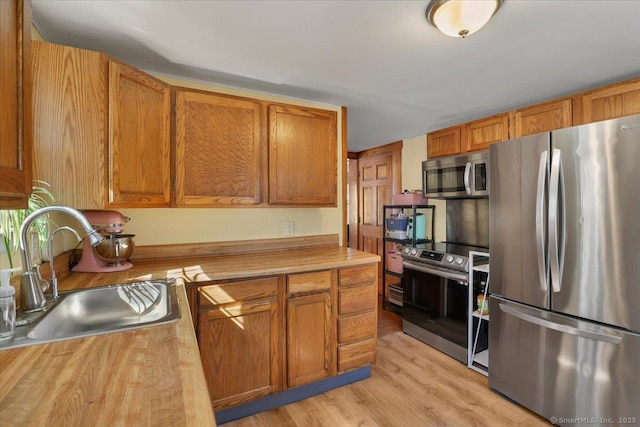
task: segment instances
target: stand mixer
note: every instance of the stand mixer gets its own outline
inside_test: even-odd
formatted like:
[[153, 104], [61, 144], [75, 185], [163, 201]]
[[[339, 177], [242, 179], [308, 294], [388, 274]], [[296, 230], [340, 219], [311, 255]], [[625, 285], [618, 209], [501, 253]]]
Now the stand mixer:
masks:
[[83, 243], [83, 249], [81, 259], [71, 270], [75, 272], [95, 272], [93, 273], [122, 271], [132, 268], [133, 264], [128, 259], [134, 250], [133, 234], [122, 234], [124, 226], [130, 219], [119, 212], [108, 210], [84, 210], [83, 213], [93, 228], [97, 231], [105, 238], [105, 242], [98, 248], [92, 247], [89, 240], [85, 239]]

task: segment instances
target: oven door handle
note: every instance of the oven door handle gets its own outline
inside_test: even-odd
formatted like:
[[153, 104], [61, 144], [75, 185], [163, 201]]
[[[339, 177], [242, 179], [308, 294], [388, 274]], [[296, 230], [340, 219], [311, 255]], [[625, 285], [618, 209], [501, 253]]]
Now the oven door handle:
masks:
[[403, 266], [406, 268], [437, 276], [462, 282], [466, 285], [468, 280], [467, 274], [463, 274], [442, 270], [443, 269], [432, 268], [428, 266], [407, 261], [403, 261]]

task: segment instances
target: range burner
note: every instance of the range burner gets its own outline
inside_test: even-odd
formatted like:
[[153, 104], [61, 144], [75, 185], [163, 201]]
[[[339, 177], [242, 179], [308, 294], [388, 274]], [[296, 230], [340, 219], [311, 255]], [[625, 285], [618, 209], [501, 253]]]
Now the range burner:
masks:
[[[488, 248], [473, 246], [463, 245], [447, 242], [439, 242], [418, 246], [420, 247], [407, 246], [403, 247], [402, 256], [405, 259], [415, 261], [440, 267], [460, 271], [468, 271], [468, 257], [469, 251], [488, 251]], [[475, 260], [480, 263], [489, 261], [478, 258]]]

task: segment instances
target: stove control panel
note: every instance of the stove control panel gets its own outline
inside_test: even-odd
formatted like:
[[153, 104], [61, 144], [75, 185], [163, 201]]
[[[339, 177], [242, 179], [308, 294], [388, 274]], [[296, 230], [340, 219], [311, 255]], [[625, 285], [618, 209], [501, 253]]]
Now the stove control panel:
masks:
[[402, 252], [402, 257], [405, 259], [419, 262], [430, 265], [461, 271], [467, 271], [468, 267], [468, 258], [464, 256], [450, 254], [424, 249], [405, 246]]

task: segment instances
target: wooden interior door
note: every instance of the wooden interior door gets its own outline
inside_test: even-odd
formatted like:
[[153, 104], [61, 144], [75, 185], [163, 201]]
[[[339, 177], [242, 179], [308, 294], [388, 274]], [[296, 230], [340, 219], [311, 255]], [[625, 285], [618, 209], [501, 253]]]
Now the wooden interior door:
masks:
[[[384, 256], [384, 246], [382, 238], [383, 226], [383, 206], [392, 202], [393, 186], [393, 154], [386, 154], [374, 157], [360, 158], [358, 162], [359, 174], [359, 250]], [[381, 281], [383, 264], [379, 263], [379, 271], [378, 276], [379, 280], [378, 293], [382, 294]]]

